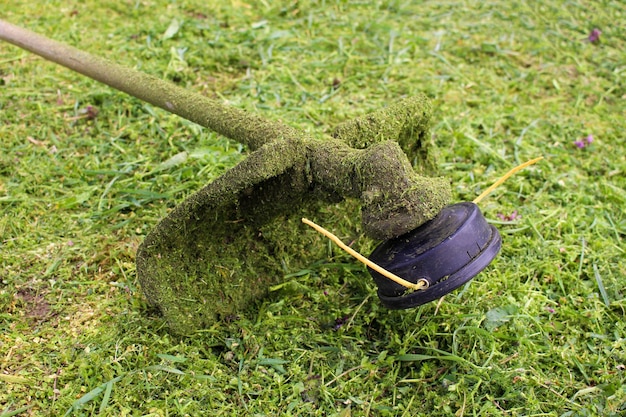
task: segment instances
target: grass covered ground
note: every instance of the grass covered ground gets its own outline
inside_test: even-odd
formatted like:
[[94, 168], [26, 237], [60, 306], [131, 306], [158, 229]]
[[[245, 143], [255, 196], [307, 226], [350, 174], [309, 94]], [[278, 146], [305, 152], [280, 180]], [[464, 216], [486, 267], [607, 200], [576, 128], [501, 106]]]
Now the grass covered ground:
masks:
[[[540, 155], [546, 159], [509, 180], [480, 206], [503, 235], [503, 248], [497, 260], [468, 286], [437, 302], [409, 311], [388, 311], [379, 304], [373, 282], [362, 266], [320, 239], [305, 270], [284, 270], [286, 284], [236, 318], [185, 338], [170, 336], [162, 318], [144, 300], [136, 280], [134, 258], [140, 241], [175, 205], [246, 156], [241, 147], [199, 127], [9, 45], [0, 42], [0, 416], [76, 415], [129, 416], [261, 415], [376, 416], [618, 416], [626, 414], [626, 214], [626, 100], [625, 12], [621, 1], [470, 2], [334, 1], [42, 1], [4, 3], [0, 17], [83, 49], [312, 132], [327, 132], [340, 122], [380, 108], [400, 97], [426, 92], [435, 105], [433, 132], [442, 174], [452, 181], [456, 201], [471, 200], [514, 165]], [[376, 244], [362, 235], [358, 220], [329, 207], [338, 221], [327, 226], [365, 254]]]

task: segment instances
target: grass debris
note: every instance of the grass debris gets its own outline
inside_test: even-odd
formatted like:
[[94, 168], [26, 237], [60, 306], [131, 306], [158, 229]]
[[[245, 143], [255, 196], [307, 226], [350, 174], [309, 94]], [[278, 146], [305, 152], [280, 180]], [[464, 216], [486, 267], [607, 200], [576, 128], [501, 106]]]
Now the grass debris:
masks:
[[[250, 308], [186, 338], [169, 334], [165, 319], [146, 303], [136, 278], [136, 251], [153, 227], [182, 201], [247, 157], [243, 147], [193, 124], [11, 46], [0, 43], [0, 416], [116, 415], [181, 416], [185, 415], [450, 416], [621, 416], [626, 410], [625, 234], [626, 224], [625, 103], [623, 5], [620, 1], [452, 2], [238, 1], [234, 2], [168, 1], [116, 2], [36, 0], [3, 5], [2, 18], [248, 111], [281, 121], [305, 132], [332, 132], [343, 122], [381, 109], [401, 98], [424, 94], [432, 100], [432, 136], [441, 173], [451, 182], [453, 201], [471, 201], [510, 168], [541, 154], [546, 159], [512, 177], [480, 206], [504, 237], [499, 258], [462, 290], [412, 311], [390, 311], [381, 307], [366, 269], [297, 221], [293, 229], [312, 234], [286, 252], [310, 262], [297, 266], [289, 255], [271, 259], [284, 271], [268, 296], [251, 304]], [[377, 242], [366, 237], [354, 208], [324, 206], [325, 225], [359, 252], [368, 254]]]

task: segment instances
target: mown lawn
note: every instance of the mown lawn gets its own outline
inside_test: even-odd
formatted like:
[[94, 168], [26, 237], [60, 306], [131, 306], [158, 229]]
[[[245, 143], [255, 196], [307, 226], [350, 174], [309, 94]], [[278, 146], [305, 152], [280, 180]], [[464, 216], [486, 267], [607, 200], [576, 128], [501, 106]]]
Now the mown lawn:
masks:
[[[624, 4], [620, 1], [473, 2], [469, 1], [245, 1], [155, 0], [135, 1], [17, 0], [1, 5], [0, 17], [50, 37], [313, 133], [327, 133], [338, 123], [383, 107], [401, 97], [425, 92], [436, 107], [432, 132], [442, 175], [451, 180], [455, 201], [470, 201], [510, 168], [539, 155], [546, 159], [510, 179], [480, 205], [485, 215], [503, 234], [503, 248], [497, 260], [467, 286], [438, 302], [407, 311], [389, 311], [380, 305], [375, 286], [364, 267], [328, 243], [311, 249], [307, 269], [284, 271], [285, 283], [240, 315], [186, 338], [171, 335], [159, 313], [146, 303], [135, 276], [134, 254], [145, 235], [178, 203], [245, 157], [245, 149], [207, 130], [7, 44], [0, 42], [0, 416], [194, 416], [198, 415], [445, 416], [619, 416], [626, 414], [626, 155], [626, 41]], [[366, 254], [377, 244], [363, 235], [359, 221], [329, 206], [336, 223], [325, 225]]]

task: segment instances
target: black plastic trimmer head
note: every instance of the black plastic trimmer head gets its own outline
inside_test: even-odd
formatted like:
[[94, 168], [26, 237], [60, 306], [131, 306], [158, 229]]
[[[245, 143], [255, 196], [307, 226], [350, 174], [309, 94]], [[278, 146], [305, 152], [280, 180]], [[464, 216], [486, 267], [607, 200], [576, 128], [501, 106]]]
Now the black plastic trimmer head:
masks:
[[474, 203], [465, 202], [447, 206], [432, 220], [412, 231], [397, 238], [388, 240], [379, 245], [370, 256], [370, 260], [391, 272], [413, 283], [423, 280], [428, 284], [426, 289], [407, 293], [407, 289], [370, 269], [369, 270], [377, 285], [379, 298], [385, 306], [391, 309], [405, 309], [419, 306], [444, 296], [470, 280], [480, 272], [495, 258], [501, 247], [501, 238], [496, 228], [488, 223], [478, 208]]

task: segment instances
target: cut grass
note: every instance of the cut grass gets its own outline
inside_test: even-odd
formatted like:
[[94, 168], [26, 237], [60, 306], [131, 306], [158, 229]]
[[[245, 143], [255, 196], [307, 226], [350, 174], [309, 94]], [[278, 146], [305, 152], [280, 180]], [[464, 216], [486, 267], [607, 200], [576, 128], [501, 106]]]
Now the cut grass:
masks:
[[[480, 205], [504, 235], [503, 249], [496, 261], [470, 284], [437, 303], [406, 311], [389, 311], [380, 306], [366, 270], [322, 240], [310, 250], [310, 267], [293, 271], [285, 258], [285, 284], [239, 316], [183, 340], [169, 335], [162, 319], [143, 300], [135, 278], [134, 254], [143, 237], [172, 207], [245, 157], [240, 147], [187, 122], [8, 45], [0, 43], [0, 260], [3, 272], [0, 293], [0, 416], [21, 415], [229, 415], [618, 416], [626, 412], [625, 236], [626, 232], [625, 111], [623, 4], [617, 1], [471, 2], [305, 2], [154, 2], [17, 1], [3, 8], [3, 18], [81, 48], [312, 132], [329, 131], [337, 123], [379, 108], [401, 96], [424, 92], [432, 97], [436, 111], [432, 133], [438, 145], [441, 173], [452, 180], [458, 201], [471, 200], [511, 167], [539, 155], [546, 159], [514, 177]], [[335, 221], [325, 226], [366, 254], [376, 243], [363, 237], [358, 221], [328, 207]], [[585, 40], [595, 26], [603, 32], [597, 44]], [[573, 143], [592, 134], [596, 140], [581, 150]], [[498, 219], [516, 210], [519, 217], [509, 222]], [[99, 114], [90, 118], [86, 106], [95, 106]]]

